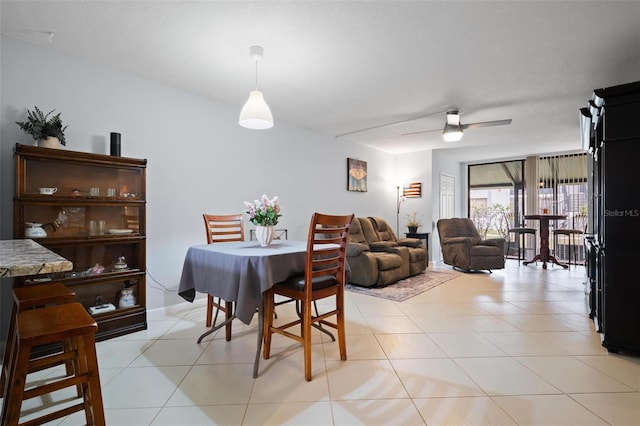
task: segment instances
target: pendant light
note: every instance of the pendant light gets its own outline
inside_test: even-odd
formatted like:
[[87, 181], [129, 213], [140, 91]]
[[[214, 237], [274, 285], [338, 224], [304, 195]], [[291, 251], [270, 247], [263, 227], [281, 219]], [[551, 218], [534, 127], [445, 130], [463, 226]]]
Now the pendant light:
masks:
[[270, 109], [264, 99], [262, 92], [258, 91], [258, 61], [262, 59], [264, 50], [261, 46], [250, 46], [250, 55], [255, 62], [256, 70], [256, 79], [255, 90], [251, 91], [248, 99], [240, 111], [239, 122], [240, 126], [251, 129], [268, 129], [273, 127], [273, 117]]

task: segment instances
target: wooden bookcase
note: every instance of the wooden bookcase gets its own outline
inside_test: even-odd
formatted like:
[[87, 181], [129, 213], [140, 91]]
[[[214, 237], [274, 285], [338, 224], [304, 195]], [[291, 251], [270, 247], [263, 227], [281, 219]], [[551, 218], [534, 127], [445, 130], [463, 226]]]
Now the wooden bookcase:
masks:
[[[60, 281], [76, 293], [76, 299], [91, 313], [98, 323], [97, 339], [102, 340], [140, 330], [146, 329], [146, 226], [146, 160], [46, 148], [16, 144], [15, 157], [14, 239], [25, 238], [26, 223], [41, 223], [47, 235], [33, 240], [73, 262], [73, 272], [51, 274], [43, 279]], [[28, 285], [44, 278], [40, 276], [20, 279], [15, 285]], [[119, 304], [123, 289], [133, 293], [135, 301], [127, 298], [128, 303]], [[54, 194], [40, 194], [41, 187], [58, 188]], [[117, 309], [108, 311], [100, 310], [93, 311], [95, 307], [110, 304]], [[118, 260], [123, 256], [126, 268]]]

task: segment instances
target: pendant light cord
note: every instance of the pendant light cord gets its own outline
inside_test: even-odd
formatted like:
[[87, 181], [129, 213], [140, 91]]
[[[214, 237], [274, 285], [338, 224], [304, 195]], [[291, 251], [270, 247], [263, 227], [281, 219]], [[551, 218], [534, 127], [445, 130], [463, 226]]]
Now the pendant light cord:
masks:
[[258, 61], [256, 58], [255, 63], [255, 90], [258, 91]]

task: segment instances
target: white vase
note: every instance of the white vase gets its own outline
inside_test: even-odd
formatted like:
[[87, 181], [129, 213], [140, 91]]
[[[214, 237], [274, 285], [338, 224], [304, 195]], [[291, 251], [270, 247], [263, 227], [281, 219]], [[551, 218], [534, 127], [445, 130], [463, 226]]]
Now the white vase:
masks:
[[257, 225], [255, 232], [257, 241], [259, 242], [261, 246], [265, 247], [270, 245], [273, 239], [274, 233], [274, 226], [265, 226]]
[[119, 307], [122, 308], [132, 307], [135, 306], [136, 302], [135, 297], [133, 294], [133, 288], [126, 288], [121, 290], [121, 294], [119, 300]]
[[61, 146], [59, 139], [55, 137], [49, 137], [45, 138], [42, 138], [38, 140], [38, 145], [39, 147], [52, 148], [60, 148]]

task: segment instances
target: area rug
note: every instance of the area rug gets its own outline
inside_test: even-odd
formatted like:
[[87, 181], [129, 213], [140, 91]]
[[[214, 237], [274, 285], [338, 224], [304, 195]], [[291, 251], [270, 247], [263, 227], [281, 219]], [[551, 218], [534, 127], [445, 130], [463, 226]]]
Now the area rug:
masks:
[[399, 302], [407, 300], [448, 281], [460, 275], [454, 272], [446, 272], [426, 271], [421, 274], [413, 276], [389, 285], [385, 287], [365, 287], [348, 284], [344, 287], [348, 291], [378, 297]]

